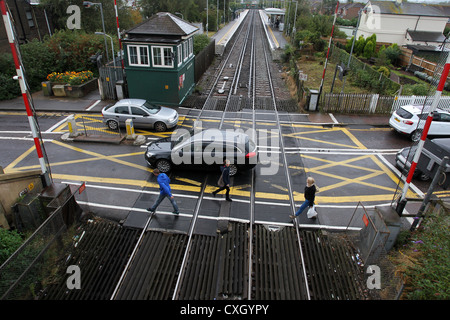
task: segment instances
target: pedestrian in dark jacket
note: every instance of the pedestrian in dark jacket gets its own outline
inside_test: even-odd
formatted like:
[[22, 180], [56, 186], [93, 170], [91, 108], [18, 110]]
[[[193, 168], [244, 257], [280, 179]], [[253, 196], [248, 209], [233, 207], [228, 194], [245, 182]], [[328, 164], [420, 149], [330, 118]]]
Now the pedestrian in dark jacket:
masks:
[[230, 189], [229, 185], [230, 183], [230, 162], [229, 160], [225, 160], [224, 162], [224, 166], [220, 167], [220, 168], [222, 172], [222, 177], [224, 184], [224, 186], [212, 192], [213, 196], [215, 197], [217, 193], [222, 191], [225, 190], [226, 190], [226, 200], [231, 202], [232, 200], [229, 195]]
[[167, 197], [170, 201], [172, 205], [174, 210], [173, 213], [175, 214], [179, 214], [179, 210], [176, 202], [174, 199], [174, 197], [171, 192], [170, 182], [170, 178], [164, 173], [159, 173], [161, 172], [157, 169], [156, 168], [153, 172], [154, 175], [157, 176], [157, 181], [160, 187], [160, 192], [159, 196], [155, 202], [152, 207], [147, 209], [149, 212], [154, 213], [156, 209], [162, 201], [163, 199]]
[[299, 215], [308, 207], [310, 208], [314, 206], [315, 194], [317, 192], [318, 188], [316, 187], [314, 178], [308, 176], [306, 185], [304, 190], [304, 194], [305, 200], [298, 210], [295, 214], [295, 216], [291, 215], [290, 216], [291, 219], [293, 219]]

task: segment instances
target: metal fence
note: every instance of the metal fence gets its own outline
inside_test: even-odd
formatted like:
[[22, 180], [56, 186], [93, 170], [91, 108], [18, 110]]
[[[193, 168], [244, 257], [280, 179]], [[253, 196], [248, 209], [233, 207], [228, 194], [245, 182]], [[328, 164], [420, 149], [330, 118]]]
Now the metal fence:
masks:
[[[345, 93], [335, 94], [327, 93], [321, 96], [320, 104], [322, 112], [331, 112], [363, 114], [391, 114], [396, 110], [402, 106], [410, 104], [424, 105], [423, 104], [431, 105], [434, 97], [430, 96], [381, 96], [378, 94], [343, 94]], [[444, 96], [439, 99], [438, 107], [444, 110], [450, 111], [450, 97]]]
[[[120, 127], [117, 122], [111, 126], [117, 125], [117, 127], [112, 129], [107, 123], [105, 124], [102, 119], [95, 116], [83, 115], [77, 118], [77, 127], [80, 127], [82, 132], [86, 137], [101, 136], [109, 137], [113, 138], [122, 136], [122, 132]], [[110, 120], [113, 121], [115, 120]]]
[[194, 79], [196, 83], [200, 80], [201, 77], [209, 67], [211, 64], [215, 56], [215, 40], [213, 39], [206, 47], [195, 56], [195, 70], [194, 75], [195, 79]]
[[[52, 277], [52, 271], [58, 263], [58, 259], [64, 251], [65, 242], [72, 241], [71, 236], [67, 237], [67, 231], [70, 226], [67, 222], [80, 215], [89, 211], [85, 183], [78, 186], [70, 186], [70, 196], [61, 203], [61, 198], [57, 198], [48, 204], [46, 208], [53, 207], [57, 207], [48, 217], [19, 248], [7, 261], [0, 266], [0, 300], [27, 300], [34, 299], [42, 287], [46, 285], [45, 281], [51, 281]], [[82, 206], [78, 204], [77, 200], [83, 203]]]
[[[390, 232], [379, 212], [376, 210], [368, 210], [359, 202], [347, 225], [347, 229], [344, 235], [338, 235], [345, 237], [358, 251], [358, 258], [364, 266], [368, 294], [371, 299], [398, 299], [402, 286], [402, 281], [396, 274], [394, 265], [390, 262], [386, 248], [386, 244], [390, 235]], [[376, 272], [380, 277], [379, 287], [375, 288], [371, 288], [369, 284], [371, 280], [372, 272]]]
[[124, 76], [123, 75], [122, 62], [120, 58], [116, 57], [114, 62], [112, 61], [103, 66], [99, 68], [99, 83], [100, 87], [99, 88], [102, 100], [117, 100], [116, 85], [117, 81], [123, 80]]

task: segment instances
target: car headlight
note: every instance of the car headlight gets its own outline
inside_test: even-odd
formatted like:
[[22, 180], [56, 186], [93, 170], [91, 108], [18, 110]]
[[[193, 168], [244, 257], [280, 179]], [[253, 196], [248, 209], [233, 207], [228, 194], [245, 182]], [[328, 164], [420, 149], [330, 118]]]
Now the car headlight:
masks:
[[146, 155], [149, 159], [150, 158], [154, 156], [154, 154], [150, 152], [147, 152]]
[[174, 116], [169, 119], [169, 122], [172, 122], [176, 120], [176, 115]]

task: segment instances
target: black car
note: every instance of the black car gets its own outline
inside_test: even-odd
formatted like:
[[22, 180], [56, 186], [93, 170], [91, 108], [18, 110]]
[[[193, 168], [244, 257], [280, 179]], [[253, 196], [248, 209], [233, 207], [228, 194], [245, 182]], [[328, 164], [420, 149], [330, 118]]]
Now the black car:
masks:
[[[400, 169], [405, 175], [407, 175], [409, 170], [416, 151], [417, 150], [417, 146], [414, 146], [410, 147], [406, 147], [400, 150], [396, 155], [396, 167]], [[423, 173], [417, 168], [416, 169], [414, 173], [414, 177], [418, 177], [420, 180], [425, 181], [430, 179], [430, 178], [427, 174]]]
[[[419, 159], [418, 164], [416, 168], [414, 173], [414, 177], [416, 177], [423, 181], [429, 180], [430, 176], [426, 173], [420, 170], [422, 160], [426, 163], [427, 169], [432, 170], [428, 166], [432, 163], [439, 165], [442, 160], [443, 156], [450, 154], [450, 138], [436, 138], [429, 140], [427, 139], [425, 144], [422, 150], [422, 154]], [[396, 166], [406, 174], [407, 174], [409, 170], [415, 154], [417, 150], [417, 145], [412, 146], [404, 148], [399, 151], [396, 156]], [[449, 172], [448, 168], [449, 166], [448, 164], [447, 167], [446, 172]]]
[[157, 140], [148, 145], [145, 155], [145, 159], [150, 166], [158, 169], [162, 172], [170, 172], [174, 167], [207, 170], [217, 170], [223, 163], [224, 159], [230, 160], [230, 175], [235, 175], [238, 171], [252, 169], [257, 163], [257, 145], [251, 140], [249, 136], [243, 133], [237, 133], [233, 131], [213, 129], [208, 129], [197, 133], [191, 132], [183, 134], [176, 138], [170, 137]]

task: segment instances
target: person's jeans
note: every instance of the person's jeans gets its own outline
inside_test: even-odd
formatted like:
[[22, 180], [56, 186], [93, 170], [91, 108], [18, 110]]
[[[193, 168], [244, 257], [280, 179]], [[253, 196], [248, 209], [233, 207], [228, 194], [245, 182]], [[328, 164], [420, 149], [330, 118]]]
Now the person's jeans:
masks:
[[300, 207], [295, 214], [295, 216], [297, 216], [301, 214], [308, 206], [309, 208], [309, 202], [310, 204], [309, 200], [305, 200], [301, 206]]
[[173, 207], [175, 212], [178, 212], [179, 210], [176, 201], [168, 196], [167, 194], [161, 194], [160, 192], [160, 194], [156, 201], [150, 209], [150, 211], [155, 211], [156, 209], [166, 196], [169, 199]]

